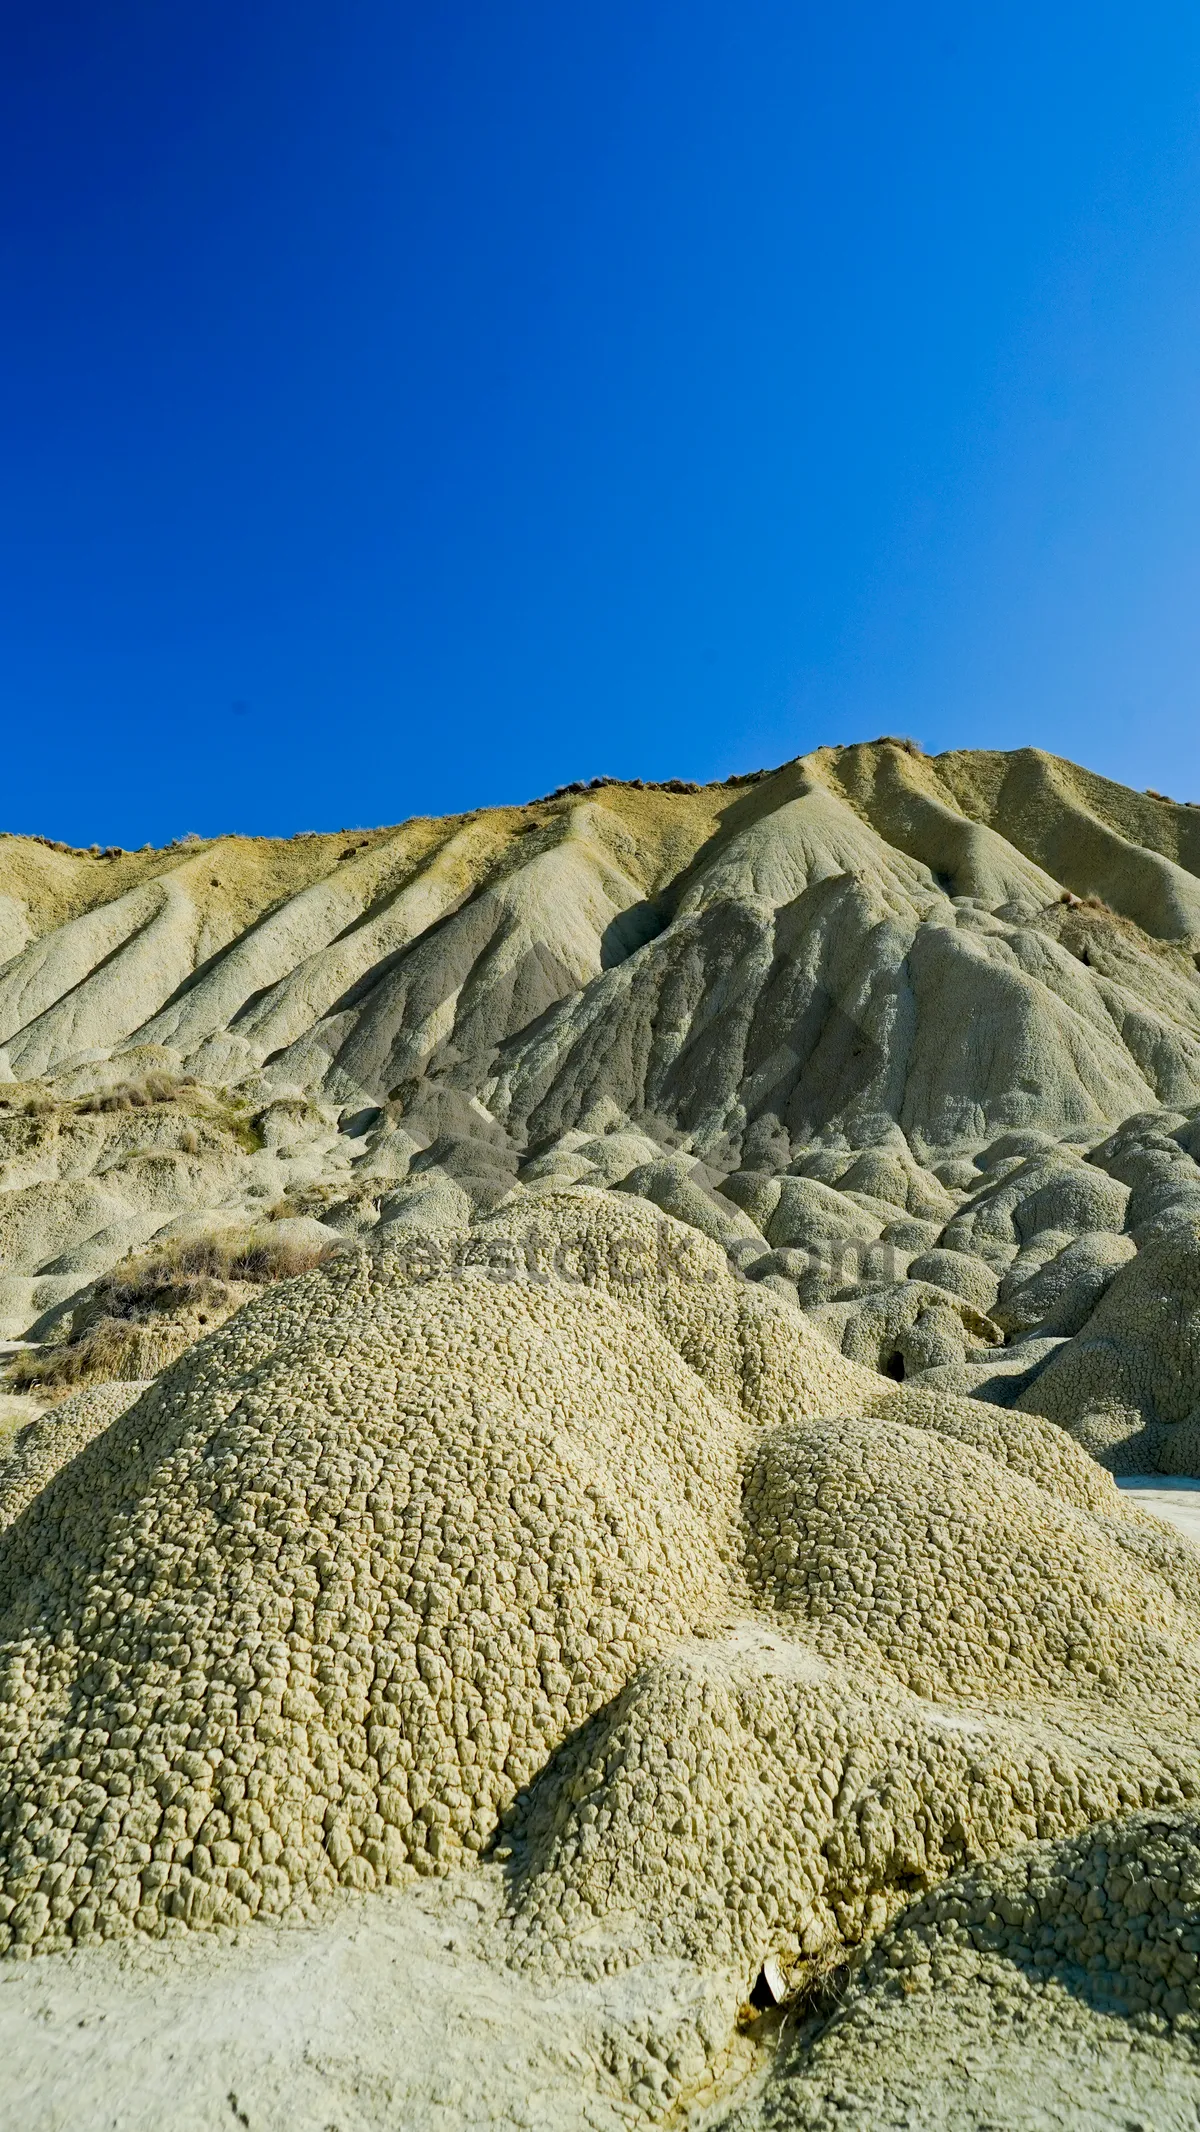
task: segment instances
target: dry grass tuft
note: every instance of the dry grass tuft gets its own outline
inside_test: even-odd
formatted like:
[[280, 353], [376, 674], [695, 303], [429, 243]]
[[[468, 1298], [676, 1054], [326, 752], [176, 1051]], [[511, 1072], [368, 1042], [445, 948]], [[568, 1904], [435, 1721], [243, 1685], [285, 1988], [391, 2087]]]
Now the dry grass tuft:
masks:
[[110, 1113], [128, 1111], [175, 1099], [184, 1090], [195, 1088], [196, 1083], [193, 1076], [176, 1077], [159, 1072], [151, 1072], [136, 1080], [129, 1080], [109, 1089], [95, 1092], [80, 1099], [74, 1106], [79, 1114]]
[[192, 1075], [151, 1070], [139, 1076], [73, 1097], [60, 1097], [42, 1082], [11, 1084], [0, 1092], [0, 1112], [34, 1120], [53, 1134], [74, 1118], [132, 1116], [164, 1107], [185, 1119], [178, 1145], [181, 1152], [194, 1155], [205, 1151], [205, 1129], [230, 1136], [244, 1153], [258, 1152], [265, 1143], [254, 1105], [237, 1091], [207, 1085]]
[[0, 1092], [0, 1110], [4, 1110], [19, 1116], [36, 1117], [46, 1116], [58, 1107], [54, 1099], [48, 1092], [36, 1085], [16, 1084]]
[[184, 1328], [167, 1320], [157, 1325], [145, 1322], [125, 1323], [106, 1316], [93, 1323], [84, 1334], [36, 1355], [22, 1357], [10, 1372], [9, 1383], [15, 1391], [39, 1391], [65, 1390], [92, 1383], [111, 1380], [137, 1380], [155, 1375], [191, 1343], [193, 1335], [184, 1336]]
[[67, 1387], [111, 1379], [139, 1379], [155, 1375], [199, 1337], [229, 1316], [253, 1288], [307, 1273], [334, 1253], [338, 1246], [301, 1246], [261, 1228], [225, 1231], [179, 1243], [169, 1243], [125, 1260], [97, 1283], [90, 1298], [73, 1313], [65, 1339], [36, 1354], [19, 1357], [9, 1374], [9, 1388], [15, 1391]]

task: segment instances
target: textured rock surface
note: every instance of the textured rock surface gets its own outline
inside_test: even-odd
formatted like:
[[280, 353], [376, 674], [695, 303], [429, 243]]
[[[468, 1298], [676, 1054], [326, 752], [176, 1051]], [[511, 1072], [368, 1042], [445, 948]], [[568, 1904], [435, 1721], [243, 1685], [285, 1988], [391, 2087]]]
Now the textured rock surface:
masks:
[[730, 1275], [718, 1247], [635, 1200], [573, 1188], [480, 1222], [454, 1271], [430, 1271], [410, 1252], [359, 1253], [268, 1291], [180, 1359], [98, 1434], [96, 1408], [122, 1391], [84, 1395], [62, 1426], [82, 1445], [34, 1495], [19, 1476], [0, 1552], [0, 1940], [13, 1951], [283, 1912], [338, 1884], [363, 1889], [445, 1870], [486, 1849], [501, 1825], [527, 1960], [573, 1961], [635, 1915], [634, 1949], [732, 1968], [747, 1991], [766, 1955], [803, 1967], [858, 1945], [918, 1888], [970, 1857], [1198, 1790], [1200, 1569], [1187, 1546], [1136, 1515], [1086, 1454], [1045, 1421], [890, 1387], [836, 1354], [798, 1312]]
[[331, 1899], [317, 1920], [257, 1924], [245, 1933], [93, 1947], [43, 1961], [0, 1965], [0, 2112], [15, 2132], [93, 2132], [222, 2132], [245, 2122], [260, 2132], [483, 2132], [614, 2132], [661, 2117], [656, 2092], [674, 2064], [702, 2109], [742, 2082], [762, 2053], [733, 2026], [736, 2004], [727, 1979], [666, 1960], [649, 1960], [596, 1980], [528, 1975], [504, 1962], [503, 1875], [494, 1866], [385, 1894]]
[[[19, 1426], [0, 1463], [0, 1954], [102, 1961], [98, 1940], [191, 1953], [220, 1927], [321, 1934], [330, 1901], [425, 1902], [449, 1873], [488, 1887], [479, 1959], [506, 1966], [516, 2027], [540, 1994], [577, 1997], [585, 2111], [712, 2112], [766, 2044], [736, 2008], [768, 1975], [792, 2000], [791, 2039], [737, 2123], [955, 2123], [993, 2077], [1036, 2124], [1195, 2119], [1200, 1947], [1191, 1947], [1200, 1769], [1200, 1556], [1111, 1477], [1200, 1474], [1200, 816], [1036, 755], [941, 757], [879, 742], [704, 790], [609, 785], [451, 822], [273, 845], [249, 839], [105, 858], [5, 839], [0, 888], [22, 912], [0, 983], [0, 1304], [26, 1380], [43, 1389], [122, 1370]], [[1065, 2070], [1076, 2046], [1103, 2070], [1075, 2093]], [[408, 2119], [442, 2122], [413, 2088]]]
[[28, 839], [0, 839], [0, 890], [20, 917], [0, 983], [0, 1228], [0, 1332], [40, 1340], [68, 1335], [98, 1277], [185, 1225], [316, 1218], [334, 1235], [457, 1233], [487, 1211], [558, 1180], [642, 1197], [718, 1242], [743, 1274], [813, 1313], [847, 1356], [876, 1369], [1050, 1415], [1117, 1471], [1197, 1471], [1193, 1244], [1200, 1215], [1200, 812], [1113, 785], [1036, 751], [923, 757], [904, 743], [818, 750], [774, 772], [703, 789], [601, 783], [519, 808], [283, 843], [237, 837], [133, 854], [72, 853]]
[[913, 1908], [879, 1941], [834, 2017], [810, 2022], [783, 2050], [761, 2094], [720, 2119], [728, 2132], [817, 2132], [849, 2122], [882, 2128], [1004, 2125], [1030, 2132], [1068, 2124], [1125, 2132], [1133, 2125], [1175, 2132], [1194, 2124], [1200, 2097], [1200, 1992], [1200, 1848], [1195, 1815], [1141, 1815], [1066, 1843], [1035, 1845], [1012, 1860], [963, 1872]]
[[26, 1423], [16, 1434], [0, 1464], [0, 1528], [10, 1525], [55, 1475], [138, 1398], [145, 1386], [135, 1381], [98, 1384], [71, 1395], [47, 1412]]

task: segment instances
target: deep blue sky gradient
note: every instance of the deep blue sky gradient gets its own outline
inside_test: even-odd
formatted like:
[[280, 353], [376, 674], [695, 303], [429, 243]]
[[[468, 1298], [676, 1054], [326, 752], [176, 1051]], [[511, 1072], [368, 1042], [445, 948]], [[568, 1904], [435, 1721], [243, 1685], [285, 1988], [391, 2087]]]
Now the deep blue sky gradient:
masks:
[[1181, 0], [983, 5], [684, 0], [423, 0], [204, 0], [9, 0], [0, 12], [0, 694], [5, 827], [128, 845], [184, 833], [369, 824], [533, 795], [592, 774], [710, 777], [886, 730], [927, 746], [1042, 744], [1133, 783], [1200, 797], [1200, 13]]

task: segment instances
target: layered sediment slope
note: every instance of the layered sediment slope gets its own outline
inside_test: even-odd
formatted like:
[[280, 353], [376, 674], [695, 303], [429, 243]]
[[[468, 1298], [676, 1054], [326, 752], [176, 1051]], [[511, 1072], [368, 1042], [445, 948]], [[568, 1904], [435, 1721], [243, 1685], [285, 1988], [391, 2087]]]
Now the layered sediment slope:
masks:
[[1200, 1290], [1200, 809], [1134, 793], [1034, 751], [925, 758], [902, 743], [831, 749], [727, 786], [651, 788], [603, 782], [518, 809], [282, 843], [235, 837], [134, 854], [69, 852], [25, 838], [0, 841], [6, 961], [0, 976], [0, 1313], [10, 1338], [60, 1337], [106, 1273], [141, 1250], [264, 1220], [308, 1221], [308, 1245], [412, 1229], [454, 1235], [496, 1203], [556, 1180], [639, 1195], [719, 1241], [741, 1272], [810, 1311], [849, 1357], [892, 1374], [1047, 1414], [1117, 1469], [1192, 1473], [1200, 1463]]
[[[692, 2012], [598, 2053], [613, 2096], [654, 2118], [714, 2092], [730, 2061], [738, 2006], [767, 1983], [810, 2011], [743, 2122], [822, 2124], [860, 2090], [875, 2123], [914, 2107], [904, 2053], [952, 2057], [997, 2004], [1039, 2039], [1050, 2093], [1080, 2034], [1107, 2065], [1117, 2033], [1141, 2038], [1122, 2108], [1155, 2085], [1185, 2112], [1200, 2093], [1200, 1939], [1192, 1903], [1200, 1774], [1200, 1555], [1119, 1492], [1111, 1470], [1200, 1471], [1200, 815], [1037, 755], [924, 757], [892, 742], [818, 753], [773, 773], [703, 790], [603, 785], [517, 809], [369, 834], [87, 856], [8, 839], [0, 1246], [18, 1379], [52, 1400], [0, 1465], [0, 1954], [23, 1955], [305, 1914], [338, 1888], [367, 1895], [461, 1872], [492, 1887], [495, 1958], [550, 1993], [640, 1973], [690, 1978]], [[831, 2023], [819, 1994], [849, 1966], [854, 1992]]]

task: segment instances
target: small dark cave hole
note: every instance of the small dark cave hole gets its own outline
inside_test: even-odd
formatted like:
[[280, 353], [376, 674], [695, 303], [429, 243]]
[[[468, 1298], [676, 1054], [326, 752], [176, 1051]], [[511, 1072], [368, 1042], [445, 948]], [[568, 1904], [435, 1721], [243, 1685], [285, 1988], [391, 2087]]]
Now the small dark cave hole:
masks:
[[903, 1355], [897, 1350], [888, 1358], [883, 1366], [883, 1374], [896, 1381], [903, 1382], [905, 1377], [905, 1364]]
[[779, 2003], [777, 1994], [767, 1976], [765, 1968], [759, 1972], [749, 1996], [749, 2004], [758, 2012], [767, 2012]]

